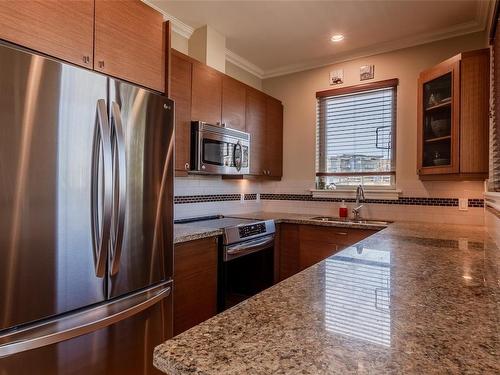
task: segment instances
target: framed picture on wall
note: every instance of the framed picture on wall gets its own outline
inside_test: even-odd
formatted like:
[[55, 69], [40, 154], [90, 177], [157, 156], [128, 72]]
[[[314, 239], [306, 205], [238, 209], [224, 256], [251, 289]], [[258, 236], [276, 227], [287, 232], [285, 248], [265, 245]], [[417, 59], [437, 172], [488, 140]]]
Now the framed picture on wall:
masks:
[[330, 85], [335, 85], [342, 84], [343, 82], [344, 74], [343, 69], [337, 69], [339, 70], [330, 71], [329, 76], [329, 81]]
[[360, 67], [360, 81], [372, 79], [374, 78], [374, 65], [364, 65]]

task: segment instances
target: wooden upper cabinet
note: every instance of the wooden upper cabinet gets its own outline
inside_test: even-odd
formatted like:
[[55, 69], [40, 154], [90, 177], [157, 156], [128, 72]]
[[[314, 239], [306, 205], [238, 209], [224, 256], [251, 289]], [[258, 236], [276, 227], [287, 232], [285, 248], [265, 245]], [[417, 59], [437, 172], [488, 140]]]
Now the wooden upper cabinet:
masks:
[[266, 150], [266, 168], [268, 172], [267, 175], [274, 177], [282, 177], [283, 161], [283, 107], [280, 101], [271, 97], [267, 97], [266, 104], [267, 108], [266, 113], [266, 141], [267, 145]]
[[163, 17], [160, 13], [138, 0], [117, 1], [101, 0], [95, 0], [95, 32], [94, 69], [103, 73], [123, 79], [161, 92], [165, 92], [165, 52], [166, 38]]
[[419, 85], [418, 100], [418, 144], [417, 169], [421, 179], [484, 179], [488, 172], [488, 140], [489, 76], [489, 49], [483, 49], [459, 54], [421, 73], [418, 81]]
[[185, 175], [190, 168], [190, 145], [191, 111], [191, 92], [192, 62], [182, 54], [173, 50], [171, 54], [171, 62], [170, 67], [171, 71], [170, 84], [170, 93], [169, 97], [175, 101], [175, 165], [176, 175]]
[[266, 130], [266, 95], [256, 90], [248, 88], [246, 96], [246, 130], [250, 135], [250, 174], [255, 175], [264, 175], [267, 158], [266, 151], [266, 141], [267, 137]]
[[0, 38], [2, 39], [81, 66], [92, 68], [93, 64], [94, 0], [66, 1], [62, 0], [48, 1], [36, 1], [26, 0], [24, 1], [2, 1], [0, 8]]
[[246, 130], [245, 122], [246, 96], [246, 86], [240, 82], [224, 74], [222, 82], [222, 122], [226, 127], [243, 131]]
[[192, 82], [192, 100], [191, 119], [194, 121], [201, 121], [216, 125], [221, 123], [222, 82], [222, 74], [214, 69], [200, 63], [193, 63]]

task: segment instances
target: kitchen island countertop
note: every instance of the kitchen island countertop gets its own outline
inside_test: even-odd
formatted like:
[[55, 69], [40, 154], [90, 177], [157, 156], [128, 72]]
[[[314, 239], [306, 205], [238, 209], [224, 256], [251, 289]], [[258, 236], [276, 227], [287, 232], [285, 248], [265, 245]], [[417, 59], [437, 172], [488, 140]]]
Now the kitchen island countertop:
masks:
[[201, 375], [244, 374], [345, 374], [458, 373], [491, 374], [500, 373], [499, 350], [499, 279], [500, 251], [482, 227], [413, 223], [394, 223], [387, 228], [278, 284], [158, 346], [154, 354], [154, 365], [168, 375], [197, 374]]

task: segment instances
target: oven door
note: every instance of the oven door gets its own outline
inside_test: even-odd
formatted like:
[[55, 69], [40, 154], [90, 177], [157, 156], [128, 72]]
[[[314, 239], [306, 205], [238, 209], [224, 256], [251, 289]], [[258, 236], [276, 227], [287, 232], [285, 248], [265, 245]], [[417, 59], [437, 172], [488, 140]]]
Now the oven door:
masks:
[[249, 146], [247, 141], [225, 135], [209, 132], [200, 132], [199, 134], [197, 147], [198, 151], [198, 159], [196, 165], [196, 170], [203, 173], [222, 174], [249, 174]]
[[224, 255], [223, 260], [219, 265], [220, 269], [219, 292], [219, 311], [223, 311], [264, 290], [274, 285], [274, 235], [273, 235], [242, 242], [240, 244], [229, 246], [224, 246], [223, 251]]

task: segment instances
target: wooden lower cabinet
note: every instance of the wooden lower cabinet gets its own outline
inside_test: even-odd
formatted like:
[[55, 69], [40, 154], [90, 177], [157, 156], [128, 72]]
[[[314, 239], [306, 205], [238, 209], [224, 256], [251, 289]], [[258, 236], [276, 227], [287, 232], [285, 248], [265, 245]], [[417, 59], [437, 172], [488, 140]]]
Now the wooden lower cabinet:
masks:
[[279, 271], [279, 280], [283, 280], [317, 263], [346, 248], [377, 232], [373, 230], [341, 228], [311, 225], [287, 224], [280, 224], [279, 258], [280, 262]]
[[174, 268], [173, 317], [174, 335], [179, 334], [188, 329], [208, 319], [217, 314], [217, 237], [213, 237], [176, 244], [174, 247]]

